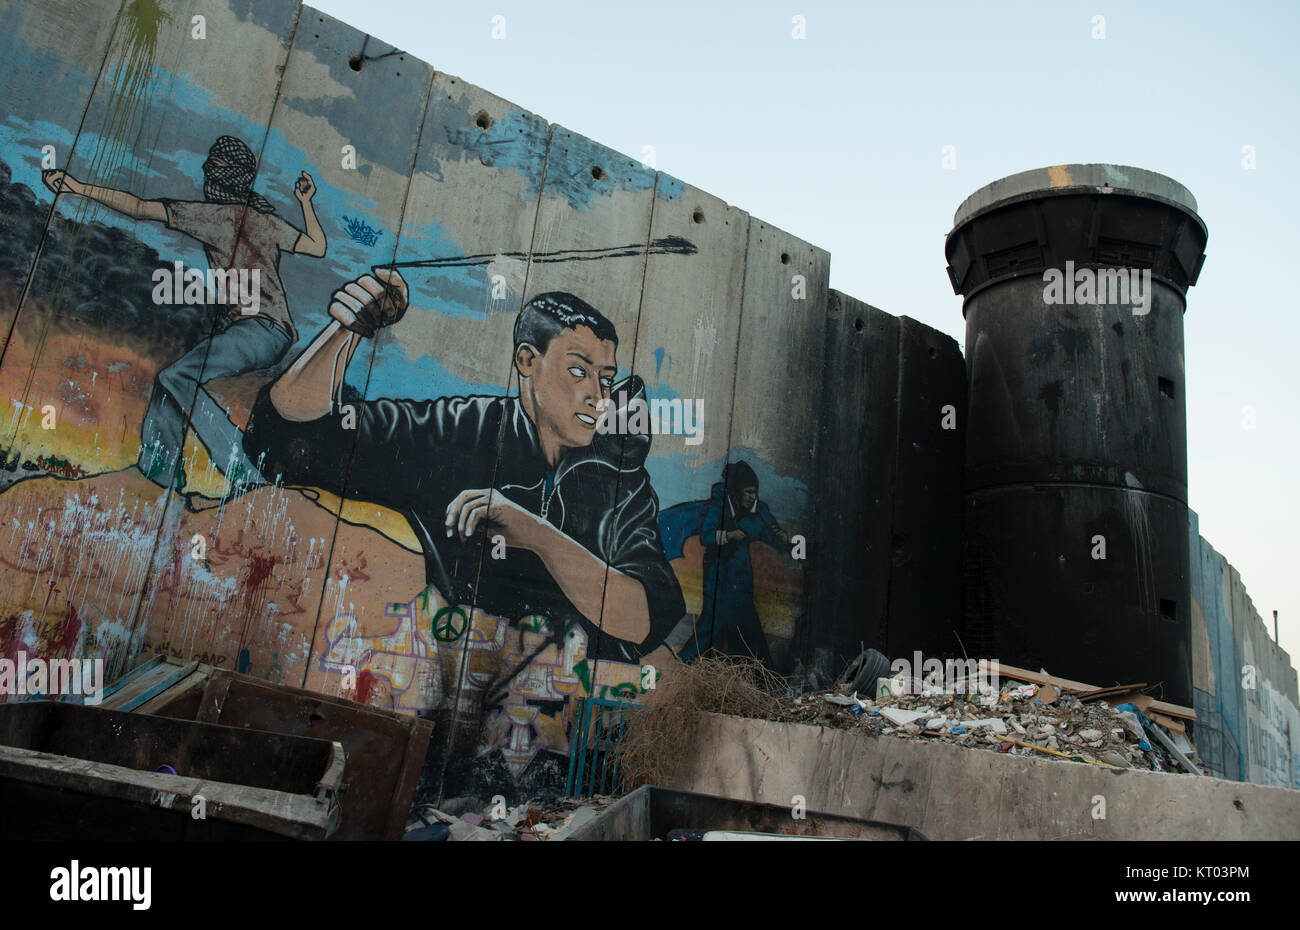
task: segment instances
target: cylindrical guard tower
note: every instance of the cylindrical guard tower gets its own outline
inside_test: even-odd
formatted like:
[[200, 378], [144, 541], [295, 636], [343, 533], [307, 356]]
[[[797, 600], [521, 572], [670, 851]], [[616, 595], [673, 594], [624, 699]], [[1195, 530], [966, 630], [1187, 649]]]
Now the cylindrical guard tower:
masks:
[[1169, 178], [1142, 169], [1110, 165], [1067, 165], [1015, 174], [982, 188], [960, 205], [945, 248], [952, 285], [965, 299], [968, 411], [965, 477], [964, 619], [966, 648], [1011, 664], [1100, 685], [1143, 683], [1163, 685], [1163, 700], [1192, 705], [1183, 324], [1186, 292], [1200, 272], [1208, 233], [1189, 191]]

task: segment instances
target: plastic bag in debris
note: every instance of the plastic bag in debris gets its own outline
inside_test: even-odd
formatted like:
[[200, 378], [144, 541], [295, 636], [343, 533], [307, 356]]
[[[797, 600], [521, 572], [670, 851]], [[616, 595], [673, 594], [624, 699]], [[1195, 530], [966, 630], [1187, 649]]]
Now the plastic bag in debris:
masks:
[[1137, 737], [1139, 748], [1149, 752], [1152, 748], [1150, 743], [1146, 738], [1144, 727], [1152, 725], [1149, 720], [1135, 704], [1131, 703], [1119, 704], [1114, 708], [1121, 720], [1129, 730]]

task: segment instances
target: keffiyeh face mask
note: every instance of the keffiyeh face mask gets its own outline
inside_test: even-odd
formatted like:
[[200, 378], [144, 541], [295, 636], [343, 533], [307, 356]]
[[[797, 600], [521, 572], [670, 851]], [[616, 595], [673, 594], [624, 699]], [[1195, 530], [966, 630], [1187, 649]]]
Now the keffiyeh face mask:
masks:
[[[211, 147], [208, 158], [203, 164], [205, 198], [208, 202], [230, 204], [248, 204], [263, 213], [274, 213], [274, 208], [265, 198], [252, 190], [252, 184], [256, 176], [257, 166], [253, 153], [244, 142], [234, 136], [222, 136]], [[225, 164], [217, 163], [217, 158]]]

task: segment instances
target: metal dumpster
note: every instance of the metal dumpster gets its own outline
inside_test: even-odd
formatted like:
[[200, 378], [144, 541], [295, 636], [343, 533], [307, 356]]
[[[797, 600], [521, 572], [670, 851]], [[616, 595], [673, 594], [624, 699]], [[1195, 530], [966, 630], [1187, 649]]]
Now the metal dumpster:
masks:
[[[926, 840], [925, 836], [913, 827], [808, 811], [802, 819], [794, 819], [790, 807], [751, 802], [653, 786], [643, 786], [617, 801], [568, 837], [569, 841], [597, 841], [766, 838], [775, 839], [842, 839], [888, 841]], [[727, 837], [724, 833], [745, 834]]]
[[347, 765], [339, 790], [340, 824], [330, 840], [401, 839], [432, 731], [431, 721], [298, 688], [277, 684], [192, 662], [155, 658], [143, 664], [106, 689], [104, 706], [167, 717], [336, 741], [346, 751]]
[[46, 701], [0, 705], [0, 839], [324, 839], [337, 828], [339, 817], [337, 793], [344, 774], [345, 754], [338, 742]]

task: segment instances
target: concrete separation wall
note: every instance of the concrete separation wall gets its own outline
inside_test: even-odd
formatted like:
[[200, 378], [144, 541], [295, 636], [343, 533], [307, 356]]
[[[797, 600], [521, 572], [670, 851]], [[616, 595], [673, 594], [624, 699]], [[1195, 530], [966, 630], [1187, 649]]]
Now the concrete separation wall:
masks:
[[[826, 685], [866, 645], [896, 656], [988, 653], [961, 623], [962, 490], [966, 432], [966, 366], [955, 340], [829, 289], [831, 256], [767, 222], [292, 0], [15, 0], [0, 8], [1, 91], [9, 108], [0, 128], [0, 658], [103, 659], [108, 680], [158, 654], [434, 719], [437, 793], [524, 796], [564, 785], [580, 697], [633, 701], [704, 649], [754, 654], [801, 684]], [[1203, 558], [1198, 694], [1214, 769], [1232, 778], [1296, 784], [1296, 675], [1270, 645], [1234, 574]], [[400, 264], [410, 306], [378, 329], [350, 326], [340, 287]], [[260, 276], [259, 298], [217, 302], [202, 277], [229, 270]], [[1245, 702], [1226, 683], [1253, 662], [1261, 685]], [[449, 507], [484, 518], [459, 539], [444, 526]], [[1100, 635], [1082, 645], [1111, 651], [1127, 645]], [[620, 414], [600, 430], [595, 415], [606, 405]]]
[[[0, 658], [103, 659], [110, 680], [151, 655], [166, 655], [434, 719], [439, 792], [518, 795], [563, 786], [579, 697], [636, 701], [656, 679], [703, 648], [755, 653], [780, 673], [836, 675], [864, 644], [930, 649], [909, 631], [955, 618], [962, 424], [943, 421], [942, 404], [964, 412], [962, 363], [956, 342], [923, 325], [829, 293], [829, 254], [696, 188], [529, 112], [294, 0], [19, 0], [0, 11], [0, 51], [15, 66], [0, 77], [10, 116], [0, 127], [0, 645]], [[410, 307], [380, 331], [339, 330], [337, 289], [392, 264], [401, 264]], [[258, 301], [212, 307], [200, 278], [236, 266], [261, 283]], [[445, 537], [445, 508], [475, 501], [494, 500], [493, 532]], [[279, 398], [313, 411], [296, 434], [258, 394], [274, 380]], [[309, 358], [336, 360], [337, 391], [292, 374]], [[601, 395], [623, 414], [615, 431], [591, 435]], [[549, 337], [546, 320], [584, 306], [595, 313]], [[585, 339], [540, 367], [552, 339]], [[393, 410], [406, 430], [380, 422]]]
[[1065, 839], [1131, 840], [1300, 839], [1300, 791], [1230, 782], [1215, 778], [1109, 769], [1080, 763], [1047, 761], [893, 737], [872, 737], [856, 732], [710, 714], [701, 731], [697, 753], [666, 783], [669, 787], [787, 806], [797, 794], [804, 797], [807, 810], [914, 826], [932, 839], [1034, 840]]
[[1192, 648], [1195, 709], [1197, 713], [1195, 740], [1199, 755], [1209, 771], [1221, 777], [1262, 784], [1300, 788], [1300, 699], [1297, 694], [1297, 676], [1289, 655], [1272, 641], [1271, 629], [1255, 609], [1238, 573], [1199, 533], [1199, 517], [1191, 512], [1189, 522], [1192, 610]]
[[965, 364], [956, 340], [908, 317], [897, 317], [832, 289], [829, 297], [822, 362], [824, 402], [818, 416], [816, 525], [821, 529], [814, 558], [809, 559], [808, 610], [819, 622], [809, 626], [811, 664], [821, 678], [838, 674], [864, 643], [897, 657], [918, 650], [933, 656], [962, 655], [955, 633], [960, 617], [961, 494], [966, 402]]

